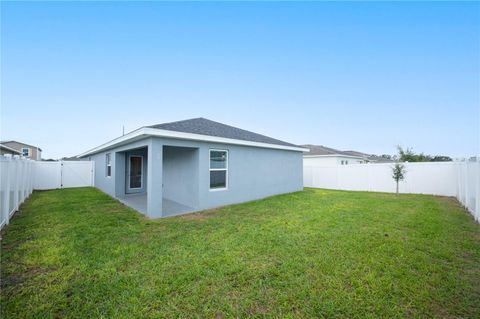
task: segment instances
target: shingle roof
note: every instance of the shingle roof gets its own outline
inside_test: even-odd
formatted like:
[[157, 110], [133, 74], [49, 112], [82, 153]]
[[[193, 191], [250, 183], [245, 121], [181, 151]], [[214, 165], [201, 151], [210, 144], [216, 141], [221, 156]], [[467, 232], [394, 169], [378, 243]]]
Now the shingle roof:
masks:
[[339, 150], [323, 146], [324, 145], [317, 145], [308, 144], [300, 146], [310, 149], [310, 151], [307, 155], [348, 155], [343, 152]]
[[166, 123], [149, 126], [146, 127], [152, 128], [188, 133], [212, 136], [226, 138], [263, 143], [287, 146], [299, 147], [298, 146], [290, 143], [252, 132], [231, 126], [203, 118], [195, 118], [181, 121]]
[[40, 151], [42, 151], [42, 149], [40, 147], [29, 144], [23, 143], [24, 142], [20, 142], [13, 140], [8, 140], [6, 141], [0, 141], [0, 144], [4, 144], [13, 143], [21, 144], [26, 146], [30, 146], [31, 147], [36, 148]]
[[363, 158], [371, 162], [384, 163], [396, 162], [393, 160], [389, 159], [376, 155], [363, 153], [361, 152], [349, 150], [347, 151], [342, 151], [320, 145], [305, 144], [300, 146], [310, 149], [310, 152], [304, 155], [310, 156], [321, 155], [343, 155]]

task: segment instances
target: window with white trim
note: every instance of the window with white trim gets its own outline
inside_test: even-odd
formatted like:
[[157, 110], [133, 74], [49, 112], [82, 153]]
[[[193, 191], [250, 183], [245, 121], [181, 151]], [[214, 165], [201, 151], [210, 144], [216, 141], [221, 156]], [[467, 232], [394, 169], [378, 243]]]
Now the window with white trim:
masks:
[[30, 148], [22, 148], [21, 150], [22, 156], [27, 157], [31, 156], [30, 155]]
[[111, 161], [111, 153], [107, 153], [106, 156], [106, 177], [111, 177], [111, 172], [112, 168]]
[[209, 166], [210, 180], [210, 190], [220, 190], [227, 189], [228, 183], [228, 150], [222, 150], [210, 149], [210, 162]]

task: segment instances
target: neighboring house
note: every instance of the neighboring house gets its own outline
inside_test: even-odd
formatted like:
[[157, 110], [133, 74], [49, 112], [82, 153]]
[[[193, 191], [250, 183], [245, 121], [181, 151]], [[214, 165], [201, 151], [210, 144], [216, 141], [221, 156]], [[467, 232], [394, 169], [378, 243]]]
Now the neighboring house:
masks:
[[21, 155], [21, 152], [7, 146], [2, 144], [0, 144], [0, 155], [5, 155], [9, 154], [10, 155]]
[[380, 156], [354, 151], [342, 151], [320, 145], [307, 144], [301, 146], [307, 148], [311, 151], [304, 154], [304, 164], [308, 166], [309, 165], [319, 166], [340, 165], [356, 164], [373, 163], [377, 163], [394, 162], [391, 160], [387, 159]]
[[273, 195], [303, 190], [303, 170], [302, 159], [304, 148], [272, 138], [202, 118], [187, 120], [143, 127], [79, 155], [95, 162], [95, 186], [141, 212], [152, 218], [169, 216], [258, 199]]
[[338, 165], [359, 164], [364, 163], [368, 161], [365, 156], [358, 155], [348, 154], [342, 151], [320, 145], [316, 145], [306, 144], [308, 145], [301, 145], [311, 151], [303, 155], [305, 165], [323, 165], [327, 166], [332, 165]]
[[73, 157], [64, 157], [60, 159], [63, 161], [84, 161], [85, 159], [80, 158], [76, 156], [71, 156]]
[[349, 155], [362, 157], [365, 159], [364, 163], [392, 163], [396, 161], [389, 158], [388, 158], [376, 155], [363, 153], [362, 152], [352, 151], [342, 151], [343, 154]]
[[33, 160], [41, 160], [41, 155], [42, 151], [39, 147], [19, 142], [15, 141], [2, 141], [1, 144], [17, 151], [23, 156], [29, 158]]

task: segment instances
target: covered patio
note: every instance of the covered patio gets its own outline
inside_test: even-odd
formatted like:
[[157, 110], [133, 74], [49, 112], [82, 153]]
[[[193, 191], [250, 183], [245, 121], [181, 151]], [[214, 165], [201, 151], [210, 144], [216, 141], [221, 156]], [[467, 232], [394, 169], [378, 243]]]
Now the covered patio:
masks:
[[124, 150], [116, 154], [117, 166], [116, 197], [124, 204], [150, 217], [165, 217], [178, 215], [197, 210], [198, 204], [198, 148], [163, 145], [157, 148], [161, 150], [155, 158], [151, 154], [152, 150], [151, 145], [146, 147]]
[[[185, 205], [169, 199], [162, 197], [162, 217], [174, 216], [190, 212], [195, 211], [195, 208], [191, 207]], [[119, 199], [122, 203], [142, 213], [147, 215], [147, 193], [143, 193], [139, 194], [128, 194], [124, 197]]]

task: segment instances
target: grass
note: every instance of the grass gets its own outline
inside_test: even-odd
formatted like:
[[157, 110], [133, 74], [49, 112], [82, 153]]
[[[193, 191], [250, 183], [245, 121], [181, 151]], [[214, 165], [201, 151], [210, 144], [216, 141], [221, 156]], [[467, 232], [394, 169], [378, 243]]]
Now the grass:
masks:
[[395, 195], [380, 193], [352, 192], [308, 189], [304, 191], [185, 216], [151, 221], [93, 188], [35, 192], [3, 233], [1, 244], [1, 318], [69, 317], [73, 318], [108, 317], [123, 318], [158, 317], [175, 318], [196, 317], [217, 318], [240, 317], [325, 317], [354, 318], [377, 317], [387, 318], [406, 317], [479, 318], [480, 311], [480, 228], [454, 199], [421, 195]]

